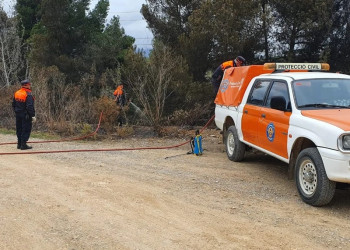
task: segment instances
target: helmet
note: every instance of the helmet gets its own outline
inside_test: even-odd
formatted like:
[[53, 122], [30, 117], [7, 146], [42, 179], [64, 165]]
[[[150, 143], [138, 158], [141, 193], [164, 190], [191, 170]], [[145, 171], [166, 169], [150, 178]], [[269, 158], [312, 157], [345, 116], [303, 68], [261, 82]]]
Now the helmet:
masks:
[[245, 65], [246, 63], [246, 62], [245, 58], [241, 56], [237, 56], [235, 60], [237, 60], [241, 62], [241, 65]]
[[22, 81], [21, 80], [21, 85], [31, 84], [29, 80], [27, 79]]

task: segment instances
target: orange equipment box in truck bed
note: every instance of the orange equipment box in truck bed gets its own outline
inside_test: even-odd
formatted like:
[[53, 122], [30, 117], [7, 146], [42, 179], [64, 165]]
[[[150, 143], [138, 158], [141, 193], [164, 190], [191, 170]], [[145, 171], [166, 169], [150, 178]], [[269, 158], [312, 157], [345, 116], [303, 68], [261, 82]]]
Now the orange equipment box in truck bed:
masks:
[[218, 92], [215, 101], [216, 104], [226, 106], [238, 106], [241, 102], [247, 88], [250, 82], [254, 77], [262, 74], [269, 73], [273, 72], [273, 70], [264, 68], [264, 65], [250, 65], [252, 66], [234, 67], [226, 69]]

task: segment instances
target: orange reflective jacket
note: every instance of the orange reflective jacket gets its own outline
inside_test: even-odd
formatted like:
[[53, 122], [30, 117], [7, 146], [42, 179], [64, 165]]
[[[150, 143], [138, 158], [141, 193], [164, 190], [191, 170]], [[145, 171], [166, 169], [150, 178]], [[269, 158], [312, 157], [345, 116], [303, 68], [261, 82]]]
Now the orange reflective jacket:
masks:
[[115, 90], [113, 94], [115, 95], [113, 96], [119, 96], [123, 94], [123, 86], [121, 85], [119, 85], [116, 90]]
[[227, 61], [221, 64], [221, 67], [222, 71], [223, 71], [228, 68], [231, 67], [235, 66], [234, 63], [234, 61], [230, 60], [232, 61]]
[[15, 92], [12, 103], [13, 109], [16, 113], [25, 113], [29, 115], [30, 117], [34, 117], [35, 116], [34, 99], [32, 95], [31, 90], [23, 87], [21, 89]]
[[23, 102], [23, 104], [26, 100], [27, 96], [28, 95], [26, 90], [23, 88], [19, 89], [21, 90], [16, 91], [14, 97], [17, 102]]

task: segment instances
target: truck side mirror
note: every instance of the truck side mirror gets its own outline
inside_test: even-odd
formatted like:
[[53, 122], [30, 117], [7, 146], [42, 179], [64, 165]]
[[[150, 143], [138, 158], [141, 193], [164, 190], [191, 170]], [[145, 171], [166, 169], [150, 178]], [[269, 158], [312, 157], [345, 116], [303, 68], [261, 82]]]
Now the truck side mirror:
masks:
[[282, 96], [276, 96], [271, 98], [271, 102], [270, 105], [272, 109], [274, 109], [282, 111], [286, 111], [286, 99]]

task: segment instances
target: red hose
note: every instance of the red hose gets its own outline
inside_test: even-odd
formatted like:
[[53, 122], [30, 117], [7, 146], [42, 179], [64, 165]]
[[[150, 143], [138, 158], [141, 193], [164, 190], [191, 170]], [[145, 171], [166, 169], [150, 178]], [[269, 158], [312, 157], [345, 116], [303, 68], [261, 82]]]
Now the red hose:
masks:
[[[0, 153], [0, 155], [9, 155], [30, 154], [40, 154], [61, 153], [82, 152], [100, 152], [121, 151], [125, 151], [146, 150], [152, 150], [169, 149], [179, 147], [184, 145], [190, 142], [190, 140], [187, 141], [180, 144], [170, 146], [154, 147], [149, 147], [129, 148], [120, 148], [100, 149], [87, 149], [67, 150], [46, 151], [32, 151], [18, 152], [4, 153]], [[215, 116], [214, 114], [206, 124], [200, 131], [201, 132], [205, 130], [210, 124], [213, 120]]]

